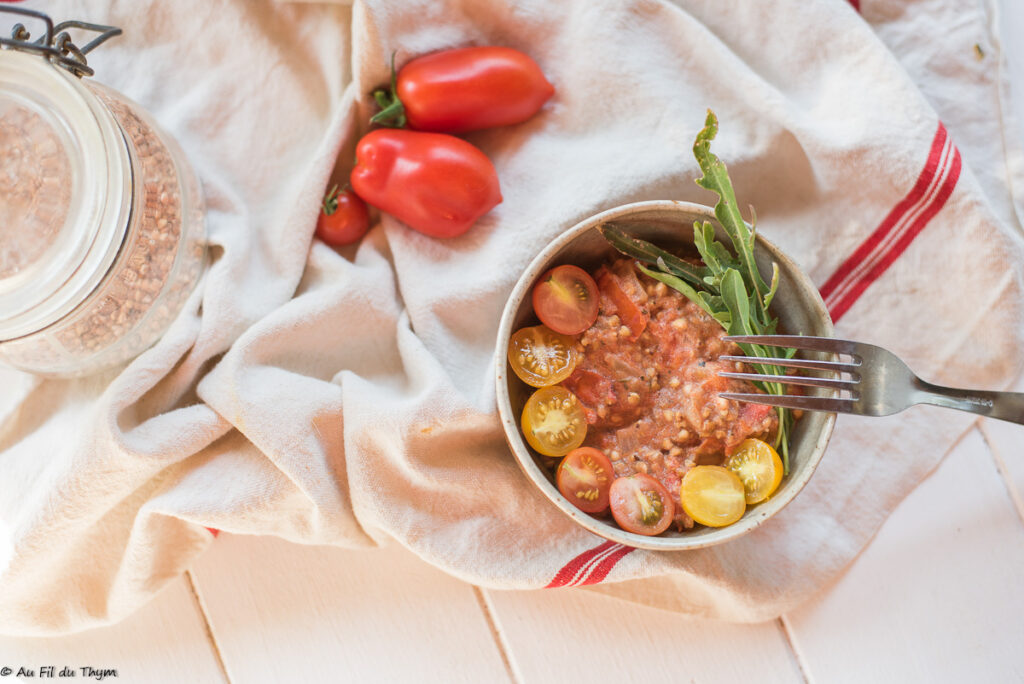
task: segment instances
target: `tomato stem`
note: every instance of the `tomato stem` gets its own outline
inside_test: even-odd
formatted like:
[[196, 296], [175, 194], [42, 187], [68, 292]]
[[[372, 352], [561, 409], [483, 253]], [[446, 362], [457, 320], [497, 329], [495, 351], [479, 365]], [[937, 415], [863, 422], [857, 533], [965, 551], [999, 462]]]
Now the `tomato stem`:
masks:
[[325, 196], [322, 205], [323, 213], [328, 216], [332, 215], [338, 210], [338, 195], [337, 197], [338, 188], [337, 184], [334, 184]]
[[370, 119], [370, 123], [395, 128], [405, 128], [407, 121], [404, 106], [397, 94], [397, 72], [395, 68], [396, 51], [391, 54], [391, 70], [390, 89], [381, 88], [374, 91], [373, 96], [381, 110]]

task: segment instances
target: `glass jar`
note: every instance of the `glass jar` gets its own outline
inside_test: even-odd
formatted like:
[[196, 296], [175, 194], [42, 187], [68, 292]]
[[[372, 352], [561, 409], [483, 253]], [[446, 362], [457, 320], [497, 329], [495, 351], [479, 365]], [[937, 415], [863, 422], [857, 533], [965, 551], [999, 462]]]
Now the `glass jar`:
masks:
[[[165, 331], [181, 309], [200, 276], [205, 263], [204, 205], [198, 182], [178, 145], [154, 123], [143, 109], [115, 91], [84, 79], [91, 74], [84, 55], [121, 30], [71, 21], [55, 27], [46, 15], [21, 8], [0, 7], [0, 16], [13, 13], [43, 20], [46, 34], [34, 42], [21, 24], [15, 26], [10, 39], [0, 39], [0, 202], [0, 361], [40, 375], [78, 376], [127, 361], [153, 344]], [[82, 49], [75, 47], [64, 27], [101, 31], [101, 35]]]

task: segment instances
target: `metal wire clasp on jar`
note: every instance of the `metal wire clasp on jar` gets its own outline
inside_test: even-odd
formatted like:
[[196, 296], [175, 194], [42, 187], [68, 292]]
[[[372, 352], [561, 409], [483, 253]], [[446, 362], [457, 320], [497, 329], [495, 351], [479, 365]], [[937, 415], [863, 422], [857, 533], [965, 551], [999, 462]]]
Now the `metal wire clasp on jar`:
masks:
[[[178, 146], [139, 106], [109, 88], [82, 79], [92, 73], [84, 55], [121, 30], [73, 21], [54, 26], [47, 15], [27, 9], [0, 6], [0, 16], [15, 14], [43, 22], [45, 33], [34, 41], [25, 26], [16, 23], [9, 38], [0, 38], [0, 191], [0, 361], [33, 373], [61, 376], [82, 375], [129, 360], [153, 344], [176, 317], [199, 278], [205, 263], [204, 208], [199, 183]], [[79, 50], [65, 28], [100, 32], [99, 36]]]

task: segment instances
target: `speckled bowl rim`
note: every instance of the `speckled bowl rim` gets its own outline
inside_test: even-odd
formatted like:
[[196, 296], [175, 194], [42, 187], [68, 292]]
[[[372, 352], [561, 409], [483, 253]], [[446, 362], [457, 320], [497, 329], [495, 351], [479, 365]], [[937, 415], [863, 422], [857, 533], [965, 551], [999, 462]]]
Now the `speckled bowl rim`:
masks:
[[[511, 327], [536, 278], [548, 269], [549, 263], [561, 250], [585, 233], [608, 221], [661, 212], [679, 215], [680, 225], [692, 223], [695, 214], [718, 225], [712, 208], [695, 203], [671, 200], [656, 200], [627, 204], [612, 208], [583, 220], [554, 239], [532, 260], [517, 282], [507, 301], [500, 320], [495, 352], [495, 375], [497, 406], [506, 439], [522, 471], [555, 506], [582, 527], [601, 537], [630, 547], [667, 551], [704, 548], [736, 539], [752, 531], [779, 512], [795, 498], [811, 478], [823, 455], [832, 433], [836, 415], [828, 413], [817, 434], [806, 436], [815, 442], [809, 458], [789, 473], [789, 484], [770, 500], [749, 509], [740, 520], [732, 525], [691, 537], [684, 532], [676, 536], [646, 536], [634, 534], [582, 512], [565, 499], [534, 459], [519, 430], [519, 416], [514, 414], [508, 389], [507, 345], [512, 332]], [[827, 336], [833, 334], [832, 321], [818, 290], [799, 266], [757, 232], [755, 249], [767, 251], [775, 261], [789, 269], [797, 284], [800, 298]]]

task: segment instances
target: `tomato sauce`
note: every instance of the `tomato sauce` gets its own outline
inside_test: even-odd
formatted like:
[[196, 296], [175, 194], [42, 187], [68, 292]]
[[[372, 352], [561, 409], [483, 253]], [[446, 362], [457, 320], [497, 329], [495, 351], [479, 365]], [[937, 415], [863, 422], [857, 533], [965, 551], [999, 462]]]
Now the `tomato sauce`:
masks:
[[596, 323], [581, 335], [582, 359], [571, 376], [563, 383], [583, 403], [589, 426], [585, 444], [602, 450], [611, 461], [617, 478], [643, 472], [655, 478], [668, 490], [676, 505], [675, 523], [680, 529], [693, 527], [693, 521], [684, 513], [679, 499], [682, 476], [695, 465], [720, 465], [745, 438], [756, 437], [771, 442], [778, 428], [778, 416], [771, 407], [719, 399], [718, 392], [757, 392], [750, 382], [716, 377], [719, 371], [748, 370], [741, 364], [718, 361], [718, 356], [741, 353], [737, 346], [722, 339], [726, 335], [720, 324], [681, 294], [635, 270], [632, 260], [621, 259], [599, 269], [594, 275], [600, 290], [600, 310]]

